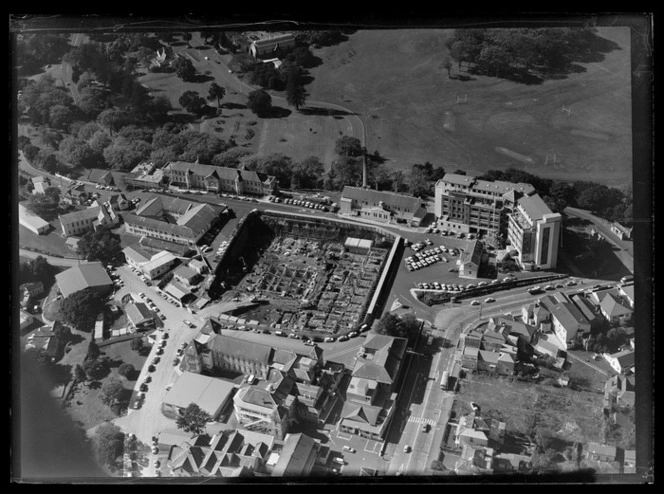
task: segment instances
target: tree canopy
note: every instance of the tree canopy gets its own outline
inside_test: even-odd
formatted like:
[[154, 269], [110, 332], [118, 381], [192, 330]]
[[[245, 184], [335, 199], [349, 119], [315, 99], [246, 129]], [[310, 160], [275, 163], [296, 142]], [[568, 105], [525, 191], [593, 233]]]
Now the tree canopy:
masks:
[[20, 283], [35, 282], [42, 282], [46, 288], [51, 287], [55, 280], [55, 276], [60, 270], [56, 267], [49, 264], [47, 259], [41, 256], [37, 256], [36, 258], [25, 263], [20, 263], [18, 278]]
[[103, 423], [97, 428], [93, 440], [94, 448], [98, 461], [102, 464], [114, 469], [119, 466], [121, 457], [124, 451], [124, 434], [120, 428], [114, 424], [109, 423]]
[[92, 288], [87, 288], [70, 295], [62, 300], [59, 311], [64, 322], [82, 331], [90, 332], [94, 326], [97, 315], [102, 311], [104, 305], [102, 296]]
[[197, 92], [193, 91], [185, 91], [180, 97], [178, 101], [185, 110], [198, 116], [201, 116], [208, 112], [208, 108], [207, 104], [206, 99], [200, 96]]
[[221, 106], [221, 100], [225, 96], [226, 92], [225, 88], [219, 85], [214, 81], [209, 88], [208, 93], [208, 100], [212, 101], [216, 101], [219, 109]]
[[78, 254], [88, 261], [99, 261], [106, 265], [109, 264], [117, 264], [121, 262], [122, 256], [122, 249], [120, 236], [114, 233], [107, 228], [101, 228], [97, 230], [88, 232], [82, 236], [78, 244], [77, 249]]
[[248, 96], [247, 107], [255, 114], [260, 116], [265, 114], [269, 112], [272, 107], [272, 98], [266, 91], [262, 90], [256, 90], [251, 92]]
[[125, 389], [122, 381], [116, 378], [110, 378], [102, 385], [101, 390], [100, 396], [102, 403], [108, 406], [111, 406], [122, 401]]
[[205, 429], [206, 423], [212, 420], [212, 418], [208, 413], [204, 411], [195, 403], [191, 403], [185, 410], [183, 414], [176, 419], [176, 424], [178, 428], [197, 435], [202, 433]]
[[175, 69], [177, 76], [184, 81], [192, 81], [197, 71], [190, 60], [183, 56], [179, 56], [173, 61], [172, 65]]

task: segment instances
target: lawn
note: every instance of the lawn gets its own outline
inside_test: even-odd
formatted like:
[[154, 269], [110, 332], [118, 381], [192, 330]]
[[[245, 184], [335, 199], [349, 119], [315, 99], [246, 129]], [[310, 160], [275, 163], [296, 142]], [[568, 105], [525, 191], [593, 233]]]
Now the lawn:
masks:
[[530, 436], [537, 427], [543, 427], [557, 434], [562, 438], [572, 442], [603, 441], [604, 432], [603, 427], [602, 394], [575, 391], [569, 388], [557, 388], [550, 385], [524, 382], [514, 380], [510, 377], [496, 377], [477, 373], [468, 375], [463, 379], [453, 408], [458, 416], [471, 412], [470, 402], [475, 402], [481, 407], [483, 416], [495, 417], [506, 422], [506, 428], [508, 433]]
[[[101, 347], [102, 355], [110, 358], [112, 362], [109, 374], [97, 383], [83, 383], [78, 385], [67, 410], [72, 419], [86, 430], [98, 425], [102, 422], [116, 418], [116, 416], [109, 407], [103, 404], [100, 399], [101, 386], [111, 378], [120, 379], [124, 384], [126, 394], [125, 399], [129, 401], [135, 382], [118, 374], [118, 368], [124, 362], [132, 364], [138, 372], [142, 367], [146, 358], [131, 350], [131, 340], [128, 340]], [[81, 333], [86, 338], [72, 347], [71, 351], [64, 357], [61, 363], [67, 363], [73, 367], [77, 364], [82, 364], [85, 357], [90, 339], [88, 334]], [[129, 378], [136, 379], [131, 374]]]
[[[590, 179], [612, 185], [620, 185], [631, 177], [631, 141], [630, 30], [625, 27], [599, 27], [599, 33], [621, 47], [606, 53], [602, 62], [578, 64], [581, 71], [535, 85], [525, 85], [491, 77], [460, 74], [455, 64], [451, 79], [441, 65], [446, 51], [444, 43], [449, 31], [431, 29], [359, 30], [347, 42], [313, 51], [324, 63], [310, 71], [315, 80], [307, 88], [310, 98], [340, 104], [359, 114], [366, 128], [368, 150], [376, 150], [389, 159], [388, 165], [401, 168], [426, 161], [446, 167], [459, 167], [474, 173], [514, 166], [535, 174], [552, 178]], [[545, 165], [546, 155], [557, 155], [556, 164]], [[468, 103], [457, 104], [457, 95], [468, 96]], [[569, 116], [561, 112], [562, 105], [573, 107]], [[515, 157], [515, 152], [531, 162], [524, 162]]]
[[77, 255], [73, 250], [69, 249], [65, 243], [65, 239], [61, 235], [61, 230], [57, 229], [56, 225], [58, 221], [57, 219], [50, 222], [54, 227], [48, 234], [42, 235], [38, 235], [21, 225], [19, 225], [19, 248], [24, 248], [29, 250], [40, 251], [55, 255], [61, 257], [76, 259]]

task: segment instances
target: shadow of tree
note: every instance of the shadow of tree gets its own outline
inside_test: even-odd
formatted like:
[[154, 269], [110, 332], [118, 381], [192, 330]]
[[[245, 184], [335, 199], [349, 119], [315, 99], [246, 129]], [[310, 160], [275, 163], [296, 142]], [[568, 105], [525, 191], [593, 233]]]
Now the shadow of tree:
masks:
[[272, 106], [269, 110], [265, 112], [261, 112], [258, 116], [265, 119], [276, 118], [284, 118], [289, 116], [293, 112], [286, 108], [276, 106]]
[[315, 107], [308, 106], [300, 109], [300, 113], [305, 115], [318, 116], [328, 116], [339, 117], [346, 116], [357, 115], [357, 113], [334, 109], [329, 108]]
[[472, 81], [476, 80], [477, 79], [466, 74], [458, 74], [456, 75], [452, 75], [451, 74], [450, 79], [454, 80], [458, 80], [463, 82]]
[[69, 340], [69, 344], [72, 346], [82, 342], [86, 339], [82, 336], [82, 335], [74, 333], [73, 332]]
[[226, 102], [221, 104], [221, 108], [228, 109], [245, 109], [248, 107], [247, 106], [243, 104], [230, 102]]
[[198, 83], [202, 83], [214, 80], [214, 77], [209, 75], [203, 74], [196, 74], [189, 78], [187, 82]]
[[88, 384], [88, 388], [94, 390], [100, 389], [102, 385], [101, 381], [95, 380], [93, 381], [89, 381]]
[[109, 359], [108, 364], [110, 368], [116, 368], [123, 364], [124, 362], [120, 359]]

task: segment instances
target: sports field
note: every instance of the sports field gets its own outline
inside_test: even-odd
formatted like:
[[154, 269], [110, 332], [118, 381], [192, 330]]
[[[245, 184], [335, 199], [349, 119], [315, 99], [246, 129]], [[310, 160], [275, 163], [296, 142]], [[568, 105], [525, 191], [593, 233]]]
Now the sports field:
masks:
[[[347, 42], [313, 51], [324, 63], [310, 71], [315, 79], [307, 88], [312, 99], [340, 104], [359, 114], [366, 128], [368, 151], [376, 150], [389, 159], [388, 165], [403, 168], [426, 160], [445, 167], [460, 167], [470, 172], [480, 173], [488, 169], [515, 167], [549, 178], [587, 179], [616, 186], [631, 178], [632, 154], [631, 125], [630, 34], [627, 27], [599, 27], [600, 36], [616, 43], [620, 47], [604, 54], [602, 62], [578, 64], [578, 71], [540, 84], [526, 85], [492, 77], [470, 75], [453, 67], [451, 80], [441, 64], [445, 53], [444, 41], [449, 32], [442, 30], [366, 30], [355, 32]], [[464, 101], [467, 94], [467, 103], [457, 103], [458, 96]], [[563, 106], [571, 111], [562, 112]]]

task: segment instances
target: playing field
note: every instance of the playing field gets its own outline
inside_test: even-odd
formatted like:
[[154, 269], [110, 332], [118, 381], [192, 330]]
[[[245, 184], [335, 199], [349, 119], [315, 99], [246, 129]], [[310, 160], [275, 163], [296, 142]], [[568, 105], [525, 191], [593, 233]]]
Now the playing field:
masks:
[[[538, 84], [528, 85], [495, 78], [460, 73], [455, 64], [451, 79], [441, 65], [445, 51], [444, 42], [448, 32], [441, 30], [363, 30], [351, 35], [349, 40], [338, 45], [314, 51], [324, 62], [311, 71], [315, 81], [307, 87], [312, 99], [340, 104], [359, 114], [366, 128], [368, 151], [377, 150], [389, 159], [388, 165], [405, 169], [414, 163], [428, 161], [446, 167], [460, 167], [470, 172], [480, 173], [488, 169], [515, 167], [543, 176], [554, 178], [587, 179], [616, 186], [631, 178], [632, 156], [630, 62], [630, 33], [627, 27], [599, 27], [599, 34], [620, 47], [604, 54], [602, 62], [578, 64], [576, 72]], [[457, 103], [458, 95], [463, 102], [467, 94], [467, 103]], [[571, 111], [562, 112], [563, 105]]]

